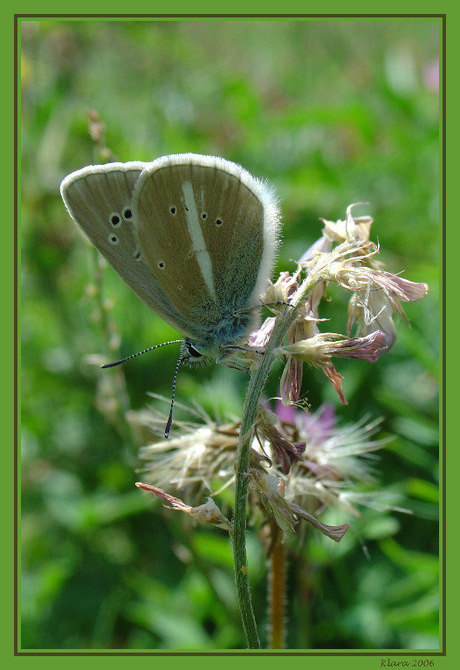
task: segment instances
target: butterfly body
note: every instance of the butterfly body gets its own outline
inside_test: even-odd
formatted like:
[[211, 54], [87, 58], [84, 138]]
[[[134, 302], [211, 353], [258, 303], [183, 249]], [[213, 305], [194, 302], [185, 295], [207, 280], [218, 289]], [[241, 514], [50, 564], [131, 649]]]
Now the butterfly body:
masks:
[[191, 154], [177, 154], [160, 158], [150, 163], [115, 163], [84, 168], [66, 177], [61, 186], [61, 193], [70, 215], [119, 275], [148, 306], [183, 335], [182, 360], [191, 364], [208, 362], [221, 356], [227, 347], [240, 344], [257, 325], [261, 297], [268, 286], [278, 240], [279, 212], [272, 190], [237, 165], [221, 158]]

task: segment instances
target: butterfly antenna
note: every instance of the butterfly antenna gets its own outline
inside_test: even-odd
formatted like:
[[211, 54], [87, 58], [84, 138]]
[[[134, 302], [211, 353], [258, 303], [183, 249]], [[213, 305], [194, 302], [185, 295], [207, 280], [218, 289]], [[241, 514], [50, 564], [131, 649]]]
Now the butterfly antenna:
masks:
[[169, 437], [170, 430], [172, 423], [173, 410], [175, 399], [176, 383], [178, 371], [180, 365], [183, 359], [183, 354], [182, 351], [177, 361], [173, 379], [172, 395], [171, 399], [171, 403], [169, 415], [165, 429], [164, 435], [165, 439]]
[[104, 369], [114, 367], [119, 365], [129, 360], [144, 354], [153, 350], [160, 347], [172, 344], [182, 343], [182, 340], [173, 340], [175, 341], [170, 341], [155, 345], [151, 347], [137, 353], [128, 356], [119, 360], [106, 364], [99, 366]]

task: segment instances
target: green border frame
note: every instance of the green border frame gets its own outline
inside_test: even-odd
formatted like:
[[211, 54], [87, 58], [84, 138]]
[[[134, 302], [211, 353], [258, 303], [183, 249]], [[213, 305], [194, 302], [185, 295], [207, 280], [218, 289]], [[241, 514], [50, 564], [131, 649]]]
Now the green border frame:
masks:
[[[413, 12], [413, 3], [387, 3], [382, 13], [369, 14], [369, 4], [361, 1], [346, 4], [349, 12], [344, 13], [344, 6], [336, 1], [327, 3], [328, 14], [302, 13], [311, 8], [298, 0], [290, 0], [282, 5], [284, 12], [280, 13], [278, 3], [249, 3], [238, 0], [226, 7], [228, 13], [215, 14], [213, 4], [207, 0], [193, 3], [193, 14], [189, 13], [191, 5], [183, 0], [174, 2], [174, 13], [162, 13], [162, 4], [136, 0], [131, 14], [125, 14], [120, 4], [97, 1], [90, 2], [82, 1], [78, 5], [66, 8], [54, 0], [49, 0], [39, 5], [29, 1], [16, 8], [17, 14], [12, 10], [2, 9], [3, 48], [6, 54], [3, 60], [5, 68], [4, 81], [11, 81], [11, 69], [16, 83], [18, 76], [16, 50], [19, 45], [14, 29], [19, 28], [21, 18], [66, 18], [71, 19], [118, 18], [123, 21], [128, 18], [165, 20], [177, 18], [217, 19], [234, 18], [249, 19], [254, 17], [271, 19], [334, 18], [374, 19], [395, 18], [438, 18], [440, 22], [441, 40], [441, 62], [443, 66], [442, 91], [444, 102], [446, 98], [446, 59], [450, 63], [459, 62], [454, 53], [457, 48], [455, 36], [459, 10], [433, 12], [433, 6], [423, 0], [417, 4], [417, 13]], [[85, 656], [85, 662], [93, 663], [89, 658], [97, 658], [99, 663], [118, 663], [117, 657], [135, 657], [168, 656], [168, 663], [181, 663], [181, 656], [187, 656], [187, 663], [196, 655], [201, 665], [206, 657], [220, 656], [219, 663], [230, 664], [233, 656], [243, 656], [250, 663], [270, 663], [273, 656], [291, 657], [290, 663], [305, 663], [310, 656], [314, 657], [315, 667], [365, 668], [394, 667], [426, 667], [417, 663], [429, 658], [433, 660], [433, 667], [448, 667], [445, 663], [457, 662], [456, 641], [449, 638], [448, 633], [456, 624], [446, 619], [446, 605], [452, 607], [456, 585], [455, 574], [449, 574], [449, 599], [446, 603], [446, 546], [452, 545], [451, 556], [455, 556], [455, 537], [449, 537], [448, 544], [446, 529], [446, 508], [448, 488], [446, 480], [446, 459], [445, 440], [443, 438], [442, 471], [443, 495], [442, 553], [443, 571], [443, 606], [441, 612], [442, 632], [440, 637], [442, 652], [400, 651], [346, 651], [322, 652], [287, 650], [282, 652], [241, 650], [197, 653], [158, 651], [61, 651], [22, 651], [17, 648], [18, 641], [16, 620], [17, 608], [13, 617], [10, 607], [11, 562], [8, 552], [4, 552], [4, 603], [1, 650], [4, 658], [19, 664], [24, 657], [33, 656], [35, 661], [49, 663], [48, 659], [58, 656], [69, 657], [67, 662], [72, 663], [74, 658]], [[13, 440], [5, 440], [7, 459], [4, 472], [11, 473], [9, 445], [14, 441], [19, 420], [19, 382], [20, 368], [18, 338], [20, 323], [18, 294], [19, 283], [14, 287], [11, 277], [16, 275], [20, 259], [20, 249], [16, 237], [18, 228], [8, 227], [12, 238], [4, 248], [6, 252], [2, 267], [8, 287], [12, 284], [12, 290], [3, 295], [4, 304], [12, 308], [15, 352], [13, 376], [14, 380], [14, 394], [9, 387], [9, 361], [2, 362], [8, 394], [1, 405], [6, 411], [5, 418], [15, 417]], [[443, 264], [440, 269], [443, 279], [442, 313], [440, 326], [443, 346], [442, 368], [446, 371], [447, 315], [446, 302], [448, 273], [446, 237], [448, 231], [449, 251], [453, 254], [455, 247], [455, 227], [453, 223], [448, 227], [444, 224], [442, 234]], [[442, 154], [440, 158], [444, 174], [441, 203], [443, 222], [447, 219], [448, 211], [446, 197], [448, 180], [457, 177], [454, 166], [447, 175], [446, 160], [455, 156], [456, 128], [454, 123], [449, 128], [449, 156], [446, 155], [446, 112], [443, 108], [442, 121]], [[20, 165], [17, 161], [14, 172], [4, 164], [2, 174], [7, 193], [16, 194], [10, 209], [13, 218], [15, 204], [19, 214], [20, 184]], [[10, 528], [15, 533], [19, 508], [13, 504], [13, 492], [7, 487], [3, 509], [7, 514], [2, 526], [9, 547]], [[442, 434], [445, 439], [447, 410], [446, 378], [443, 374], [442, 413], [443, 421]], [[6, 105], [7, 116], [2, 127], [5, 137], [4, 146], [9, 146], [11, 134], [11, 115]], [[13, 153], [13, 159], [18, 159], [19, 138], [17, 116], [16, 119]], [[19, 491], [18, 468], [15, 460], [14, 478], [6, 477]], [[14, 566], [17, 579], [19, 575], [19, 553], [15, 551]], [[448, 379], [455, 379], [455, 372], [450, 361]], [[455, 464], [449, 461], [450, 472], [455, 472]], [[449, 316], [449, 326], [455, 310]], [[455, 221], [451, 210], [450, 222]], [[446, 43], [447, 28], [450, 41]], [[449, 491], [449, 504], [453, 494]], [[453, 446], [451, 456], [456, 453]], [[14, 586], [16, 600], [16, 578]], [[456, 92], [453, 84], [451, 93]], [[10, 427], [8, 419], [4, 424]]]

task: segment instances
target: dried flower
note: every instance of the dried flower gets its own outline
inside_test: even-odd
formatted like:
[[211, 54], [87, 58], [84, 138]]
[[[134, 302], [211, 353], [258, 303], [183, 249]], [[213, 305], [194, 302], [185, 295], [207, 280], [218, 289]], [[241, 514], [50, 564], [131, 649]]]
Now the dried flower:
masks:
[[[267, 515], [273, 518], [283, 531], [294, 530], [300, 518], [338, 542], [348, 525], [328, 526], [312, 515], [331, 507], [348, 514], [358, 515], [358, 505], [377, 505], [379, 495], [360, 491], [361, 483], [372, 484], [374, 476], [371, 454], [382, 447], [387, 441], [373, 439], [379, 423], [362, 421], [354, 425], [338, 426], [333, 408], [327, 405], [314, 414], [278, 403], [276, 414], [265, 407], [260, 407], [251, 453], [249, 476], [252, 489]], [[159, 441], [142, 449], [141, 456], [146, 463], [145, 476], [156, 485], [141, 485], [171, 503], [174, 509], [181, 509], [200, 522], [212, 523], [228, 530], [230, 522], [225, 517], [221, 519], [210, 502], [194, 507], [156, 487], [160, 482], [199, 492], [206, 489], [216, 494], [233, 481], [236, 452], [239, 434], [239, 422], [217, 425], [208, 418], [206, 424], [184, 423], [175, 433], [177, 437]], [[161, 418], [147, 410], [139, 416], [143, 423], [162, 426]]]
[[136, 487], [143, 489], [171, 503], [171, 506], [164, 506], [177, 511], [182, 511], [188, 514], [197, 522], [203, 524], [211, 524], [228, 531], [232, 533], [233, 527], [230, 521], [222, 514], [212, 498], [208, 498], [207, 502], [197, 507], [191, 507], [178, 498], [166, 493], [162, 489], [140, 482], [136, 482]]
[[349, 338], [337, 339], [343, 336], [333, 333], [322, 333], [308, 339], [299, 341], [279, 348], [279, 353], [281, 353], [295, 356], [306, 362], [313, 367], [328, 367], [331, 357], [363, 359], [374, 363], [378, 358], [385, 342], [384, 334], [379, 331], [376, 331], [365, 337], [357, 338]]
[[[332, 363], [331, 358], [358, 358], [374, 362], [392, 347], [396, 338], [394, 314], [404, 315], [400, 302], [411, 302], [425, 297], [429, 287], [423, 283], [415, 283], [383, 270], [375, 259], [378, 247], [369, 240], [372, 217], [353, 217], [352, 210], [355, 205], [349, 205], [345, 221], [324, 221], [323, 236], [305, 252], [292, 276], [284, 272], [268, 292], [268, 297], [276, 300], [289, 302], [291, 298], [296, 299], [302, 272], [311, 287], [303, 301], [296, 305], [296, 317], [289, 329], [284, 343], [277, 351], [286, 358], [281, 380], [280, 395], [284, 404], [295, 403], [300, 399], [303, 370], [302, 362], [323, 370], [337, 392], [342, 403], [347, 403], [342, 386], [342, 377]], [[327, 285], [332, 282], [352, 293], [348, 313], [348, 333], [357, 324], [356, 337], [350, 337], [331, 332], [321, 334], [319, 326], [322, 320], [319, 311], [321, 300], [325, 296]], [[261, 331], [253, 335], [254, 342], [267, 342], [268, 335], [276, 326], [273, 320], [262, 326]]]
[[[168, 439], [158, 439], [159, 435], [163, 436], [164, 430], [165, 416], [151, 407], [141, 412], [131, 413], [131, 421], [147, 427], [155, 437], [154, 442], [140, 449], [140, 458], [147, 464], [146, 470], [151, 473], [152, 480], [157, 486], [165, 487], [173, 485], [179, 489], [189, 488], [212, 491], [214, 480], [227, 485], [234, 480], [234, 458], [239, 436], [239, 422], [218, 425], [202, 410], [192, 412], [199, 421], [175, 422], [175, 430]], [[168, 404], [169, 400], [154, 395]]]
[[290, 506], [279, 490], [279, 481], [277, 477], [267, 473], [260, 467], [252, 467], [249, 472], [249, 476], [254, 489], [257, 491], [260, 502], [266, 511], [269, 517], [274, 519], [277, 525], [284, 531], [294, 531], [297, 520]]
[[345, 241], [352, 242], [361, 241], [365, 242], [369, 241], [370, 229], [374, 219], [371, 216], [353, 217], [352, 212], [353, 208], [359, 205], [363, 205], [368, 203], [355, 203], [348, 206], [346, 213], [346, 217], [345, 221], [339, 220], [336, 222], [327, 221], [321, 218], [325, 226], [323, 232], [323, 236], [332, 242], [341, 243]]
[[299, 459], [304, 449], [301, 445], [294, 444], [284, 437], [276, 426], [278, 419], [276, 415], [264, 407], [260, 407], [258, 417], [256, 429], [256, 435], [263, 451], [263, 445], [267, 440], [270, 445], [271, 451], [275, 453], [278, 461], [280, 462], [283, 473], [288, 474], [291, 466], [295, 459]]

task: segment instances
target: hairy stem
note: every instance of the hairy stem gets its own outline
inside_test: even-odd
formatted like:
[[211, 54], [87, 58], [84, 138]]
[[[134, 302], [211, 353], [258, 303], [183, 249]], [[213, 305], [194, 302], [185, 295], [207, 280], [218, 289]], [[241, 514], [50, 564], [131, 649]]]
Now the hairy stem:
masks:
[[250, 448], [260, 399], [276, 354], [276, 350], [282, 343], [291, 325], [296, 317], [296, 307], [304, 297], [313, 287], [317, 280], [313, 281], [307, 278], [296, 292], [282, 317], [278, 317], [276, 325], [261, 361], [251, 374], [242, 417], [236, 464], [235, 506], [233, 522], [234, 526], [232, 536], [237, 597], [248, 648], [260, 648], [260, 642], [253, 610], [248, 577], [246, 542], [245, 534], [246, 530], [246, 513], [248, 490], [248, 477]]
[[282, 542], [283, 538], [282, 531], [272, 519], [270, 524], [271, 544], [271, 549], [269, 559], [269, 645], [269, 649], [284, 649], [285, 645], [285, 596], [286, 574], [286, 559], [285, 548]]

